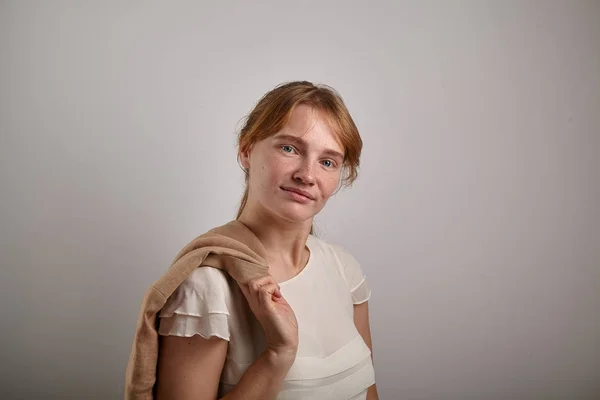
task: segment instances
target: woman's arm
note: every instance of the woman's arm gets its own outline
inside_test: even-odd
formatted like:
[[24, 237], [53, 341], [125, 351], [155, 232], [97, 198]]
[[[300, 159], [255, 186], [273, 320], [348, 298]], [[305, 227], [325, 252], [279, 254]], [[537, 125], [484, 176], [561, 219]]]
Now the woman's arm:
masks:
[[[192, 337], [165, 336], [161, 338], [156, 398], [160, 400], [169, 399], [176, 399], [213, 400], [217, 399], [219, 381], [226, 357], [228, 344], [226, 340], [215, 337], [206, 340], [197, 334]], [[274, 399], [278, 394], [284, 378], [294, 361], [295, 354], [278, 354], [268, 349], [251, 365], [230, 393], [222, 398], [229, 400], [246, 399], [244, 400]]]
[[[239, 286], [247, 300], [251, 310], [263, 328], [267, 344], [266, 349], [260, 357], [254, 361], [235, 386], [223, 399], [232, 400], [264, 400], [275, 399], [281, 388], [284, 379], [295, 360], [298, 344], [298, 324], [293, 310], [281, 294], [279, 284], [269, 275], [257, 278]], [[216, 399], [220, 377], [226, 359], [228, 344], [226, 340], [214, 337], [206, 340], [197, 334], [189, 338], [166, 336], [161, 338], [158, 369], [157, 398], [162, 399], [193, 400], [212, 400]]]
[[206, 340], [198, 334], [191, 337], [160, 336], [160, 344], [156, 388], [156, 396], [157, 400], [172, 399], [181, 399], [216, 400], [220, 376], [224, 365], [228, 346], [228, 341], [214, 336]]
[[282, 384], [287, 373], [293, 364], [295, 357], [295, 353], [288, 355], [277, 354], [268, 348], [248, 369], [230, 393], [223, 397], [222, 400], [250, 400], [275, 399], [281, 389]]
[[[374, 358], [372, 344], [370, 329], [368, 307], [368, 301], [360, 304], [354, 305], [354, 321], [356, 328], [371, 351], [372, 359], [374, 363]], [[379, 399], [376, 386], [374, 383], [368, 390], [367, 395], [367, 400], [377, 400]]]

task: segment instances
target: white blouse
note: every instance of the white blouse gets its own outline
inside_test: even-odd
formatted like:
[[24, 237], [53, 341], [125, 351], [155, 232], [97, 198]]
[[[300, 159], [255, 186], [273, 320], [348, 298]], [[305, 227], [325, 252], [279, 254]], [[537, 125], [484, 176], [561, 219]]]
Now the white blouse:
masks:
[[[369, 349], [355, 327], [353, 319], [353, 305], [365, 302], [370, 298], [371, 292], [362, 269], [354, 257], [342, 248], [310, 235], [306, 244], [310, 252], [309, 261], [301, 272], [289, 280], [279, 283], [283, 295], [294, 311], [298, 322], [299, 336], [299, 345], [295, 361], [285, 378], [277, 400], [320, 399], [366, 399], [367, 388], [375, 383], [374, 370]], [[159, 334], [189, 337], [198, 334], [205, 338], [216, 336], [229, 341], [227, 356], [219, 383], [219, 396], [223, 396], [233, 388], [255, 359], [259, 357], [265, 348], [264, 334], [260, 325], [251, 312], [243, 294], [234, 280], [224, 272], [214, 268], [197, 268], [168, 300], [160, 315]]]

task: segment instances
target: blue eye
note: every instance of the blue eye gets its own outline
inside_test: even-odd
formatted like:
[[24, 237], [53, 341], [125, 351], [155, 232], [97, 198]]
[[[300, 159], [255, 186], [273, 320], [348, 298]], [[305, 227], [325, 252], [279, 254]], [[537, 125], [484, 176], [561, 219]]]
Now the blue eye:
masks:
[[283, 145], [282, 147], [281, 145], [281, 148], [284, 152], [289, 153], [293, 152], [294, 150], [295, 149], [291, 146], [287, 145]]
[[[334, 163], [330, 160], [324, 160], [323, 163], [325, 166], [329, 168], [334, 167]], [[326, 164], [324, 163], [328, 163], [328, 165]]]

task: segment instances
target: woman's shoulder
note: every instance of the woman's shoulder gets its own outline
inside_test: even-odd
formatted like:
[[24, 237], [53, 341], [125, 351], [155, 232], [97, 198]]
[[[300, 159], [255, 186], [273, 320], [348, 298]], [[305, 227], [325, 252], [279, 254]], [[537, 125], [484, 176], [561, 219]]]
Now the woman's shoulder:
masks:
[[336, 261], [342, 264], [352, 263], [357, 262], [355, 258], [349, 250], [344, 246], [334, 242], [330, 242], [324, 239], [317, 237], [313, 235], [309, 235], [307, 242], [311, 250], [316, 249], [322, 253], [325, 257], [332, 257]]
[[226, 272], [217, 268], [212, 267], [208, 266], [200, 266], [193, 271], [184, 282], [184, 284], [193, 288], [197, 288], [202, 286], [206, 286], [207, 283], [211, 285], [229, 285], [229, 281], [228, 276]]
[[352, 294], [354, 304], [358, 304], [367, 300], [370, 296], [370, 289], [367, 283], [365, 274], [360, 263], [351, 253], [347, 248], [339, 244], [329, 242], [311, 235], [309, 244], [313, 249], [317, 249], [327, 264], [334, 265], [341, 276], [346, 283], [348, 288]]
[[181, 284], [169, 298], [161, 312], [161, 316], [169, 316], [175, 313], [187, 315], [201, 316], [212, 313], [219, 313], [228, 314], [231, 295], [231, 281], [225, 272], [216, 268], [205, 266], [200, 266], [193, 271]]

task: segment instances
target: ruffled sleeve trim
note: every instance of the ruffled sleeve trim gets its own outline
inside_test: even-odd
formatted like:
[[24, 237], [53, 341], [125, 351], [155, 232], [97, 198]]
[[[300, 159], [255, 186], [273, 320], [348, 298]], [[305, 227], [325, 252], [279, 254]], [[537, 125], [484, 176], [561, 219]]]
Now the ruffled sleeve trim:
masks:
[[225, 272], [211, 267], [199, 267], [185, 280], [169, 298], [160, 313], [159, 334], [165, 336], [169, 335], [173, 336], [190, 337], [197, 334], [207, 339], [214, 336], [227, 340], [230, 340], [229, 323], [229, 312], [228, 305], [231, 299], [231, 295], [228, 278]]
[[353, 304], [358, 305], [356, 304], [361, 304], [369, 300], [371, 296], [371, 290], [366, 279], [367, 278], [363, 278], [360, 284], [351, 290], [352, 300], [353, 300]]
[[225, 314], [210, 314], [203, 317], [199, 317], [176, 314], [170, 317], [164, 317], [160, 319], [159, 334], [165, 336], [170, 336], [191, 337], [195, 335], [199, 335], [204, 338], [208, 339], [213, 336], [229, 341], [230, 337], [228, 322], [228, 316]]

